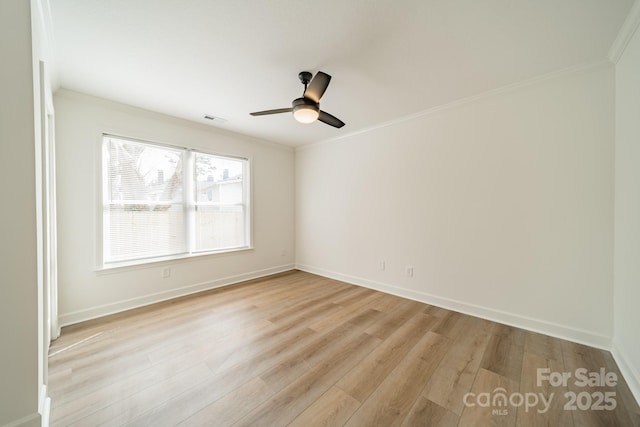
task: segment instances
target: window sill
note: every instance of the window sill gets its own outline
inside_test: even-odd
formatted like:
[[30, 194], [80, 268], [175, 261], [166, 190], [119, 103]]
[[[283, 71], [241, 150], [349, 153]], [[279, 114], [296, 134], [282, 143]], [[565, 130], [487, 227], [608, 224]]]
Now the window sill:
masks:
[[236, 254], [244, 252], [250, 252], [255, 249], [252, 245], [247, 247], [243, 247], [217, 251], [213, 251], [197, 253], [168, 256], [129, 261], [118, 262], [112, 263], [98, 267], [94, 270], [98, 275], [116, 273], [132, 270], [154, 268], [169, 263], [173, 264], [178, 263], [200, 260], [206, 257], [217, 257]]

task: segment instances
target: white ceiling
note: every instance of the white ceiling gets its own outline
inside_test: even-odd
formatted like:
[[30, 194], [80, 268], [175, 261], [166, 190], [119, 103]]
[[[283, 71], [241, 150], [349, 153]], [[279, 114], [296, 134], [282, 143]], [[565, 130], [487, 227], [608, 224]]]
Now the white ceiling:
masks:
[[[53, 25], [56, 73], [59, 86], [190, 120], [217, 125], [202, 118], [206, 113], [227, 119], [217, 127], [293, 146], [334, 138], [446, 103], [560, 69], [604, 59], [634, 0], [226, 0], [50, 0]], [[297, 123], [290, 114], [252, 117], [250, 111], [289, 107], [292, 100], [300, 96], [303, 88], [296, 75], [302, 70], [323, 71], [334, 77], [321, 102], [321, 108], [346, 122], [346, 126], [339, 130], [318, 122], [308, 125]]]

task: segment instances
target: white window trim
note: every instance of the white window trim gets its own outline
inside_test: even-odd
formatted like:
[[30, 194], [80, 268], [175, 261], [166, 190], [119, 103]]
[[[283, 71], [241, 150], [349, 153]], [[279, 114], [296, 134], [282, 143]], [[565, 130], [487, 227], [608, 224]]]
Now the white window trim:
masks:
[[[99, 145], [97, 167], [98, 174], [97, 187], [97, 209], [96, 232], [96, 266], [94, 271], [98, 273], [147, 268], [168, 262], [172, 263], [188, 261], [209, 257], [214, 257], [246, 252], [254, 250], [253, 221], [253, 183], [252, 166], [253, 162], [250, 156], [227, 154], [198, 147], [190, 147], [152, 141], [151, 139], [146, 139], [123, 136], [115, 132], [104, 132], [99, 135], [98, 141]], [[108, 183], [104, 170], [107, 157], [105, 152], [106, 148], [104, 137], [111, 137], [138, 143], [155, 145], [172, 149], [184, 150], [187, 156], [191, 156], [195, 152], [226, 158], [244, 160], [243, 179], [244, 199], [247, 213], [245, 217], [246, 225], [247, 245], [243, 246], [224, 249], [187, 252], [173, 255], [144, 258], [139, 259], [105, 263], [104, 256], [105, 229], [104, 224], [104, 209], [106, 202], [105, 190]], [[184, 202], [185, 214], [192, 215], [195, 211], [189, 208], [193, 202], [189, 196]], [[193, 188], [191, 175], [184, 175], [189, 178], [183, 181], [187, 183], [184, 190], [191, 192]], [[186, 161], [187, 167], [183, 168], [183, 173], [188, 174], [193, 172], [190, 162]], [[193, 221], [185, 221], [185, 225], [193, 227]], [[186, 230], [191, 234], [195, 230]], [[194, 235], [188, 235], [190, 240]]]

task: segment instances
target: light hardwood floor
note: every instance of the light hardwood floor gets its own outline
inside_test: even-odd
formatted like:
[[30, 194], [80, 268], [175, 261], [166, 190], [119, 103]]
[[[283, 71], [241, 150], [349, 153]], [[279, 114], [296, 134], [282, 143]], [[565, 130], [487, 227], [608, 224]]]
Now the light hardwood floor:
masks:
[[[640, 426], [640, 410], [608, 352], [301, 272], [291, 272], [166, 302], [64, 328], [61, 336], [52, 346], [49, 359], [49, 392], [52, 399], [52, 426], [132, 425], [137, 426], [344, 426], [490, 426]], [[584, 386], [576, 383], [575, 371], [581, 367], [590, 372], [613, 372], [619, 377], [616, 387]], [[582, 408], [596, 403], [605, 392], [611, 393], [603, 406], [617, 405], [614, 410], [566, 410], [567, 393], [575, 393]], [[548, 368], [550, 373], [572, 373], [566, 385], [537, 384], [537, 368]], [[547, 411], [541, 401], [534, 407], [533, 395], [550, 400]], [[508, 397], [507, 406], [500, 406], [500, 396]], [[520, 405], [520, 396], [532, 405]]]

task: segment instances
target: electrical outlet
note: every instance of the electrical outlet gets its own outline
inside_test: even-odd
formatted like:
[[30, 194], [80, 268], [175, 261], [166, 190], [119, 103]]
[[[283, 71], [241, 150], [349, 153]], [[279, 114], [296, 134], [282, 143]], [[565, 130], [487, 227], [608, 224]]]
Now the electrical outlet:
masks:
[[380, 260], [379, 262], [379, 266], [378, 267], [380, 271], [385, 271], [385, 262], [384, 260]]
[[167, 267], [166, 267], [162, 269], [162, 277], [165, 278], [169, 278], [171, 275], [171, 268]]
[[413, 267], [411, 266], [407, 266], [405, 269], [405, 273], [407, 277], [413, 277], [413, 272], [414, 274]]
[[282, 248], [284, 249], [281, 249], [281, 256], [284, 257], [285, 257], [287, 253], [286, 249]]

